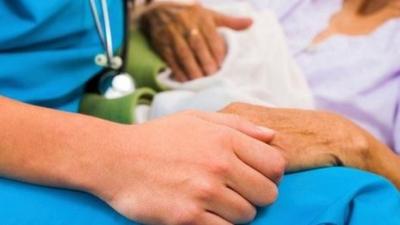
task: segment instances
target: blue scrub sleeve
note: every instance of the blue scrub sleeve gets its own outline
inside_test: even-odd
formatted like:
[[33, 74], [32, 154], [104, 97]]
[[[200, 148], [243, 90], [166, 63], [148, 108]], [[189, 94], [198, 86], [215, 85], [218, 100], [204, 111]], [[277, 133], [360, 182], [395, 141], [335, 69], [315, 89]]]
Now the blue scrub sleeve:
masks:
[[[257, 219], [251, 225], [381, 225], [400, 225], [400, 196], [396, 188], [386, 180], [378, 176], [357, 170], [342, 168], [327, 168], [286, 175], [280, 186], [280, 195], [276, 203], [269, 207], [259, 210]], [[135, 225], [136, 223], [130, 221], [119, 215], [103, 202], [94, 196], [85, 193], [61, 189], [50, 188], [22, 183], [4, 179], [0, 179], [0, 225], [33, 225], [37, 224], [44, 225], [86, 225], [90, 224], [103, 225]]]
[[[97, 33], [90, 7], [90, 2], [86, 0], [0, 0], [0, 60], [1, 64], [0, 77], [0, 96], [5, 96], [9, 98], [36, 105], [66, 111], [77, 112], [80, 100], [83, 95], [86, 82], [102, 69], [94, 63], [94, 59], [97, 54], [104, 52], [100, 39]], [[108, 0], [108, 5], [114, 50], [116, 53], [122, 45], [124, 33], [124, 20], [123, 5], [126, 0]], [[99, 10], [100, 18], [103, 11]], [[98, 5], [101, 1], [96, 1]]]

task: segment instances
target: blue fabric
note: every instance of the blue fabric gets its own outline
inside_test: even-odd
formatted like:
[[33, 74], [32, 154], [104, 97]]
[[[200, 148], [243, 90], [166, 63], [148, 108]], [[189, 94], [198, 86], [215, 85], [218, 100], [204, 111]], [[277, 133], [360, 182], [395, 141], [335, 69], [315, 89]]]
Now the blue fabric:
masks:
[[[0, 0], [0, 60], [1, 64], [0, 77], [0, 95], [37, 105], [69, 111], [77, 111], [79, 100], [82, 95], [84, 83], [101, 69], [94, 64], [94, 55], [104, 52], [98, 37], [90, 9], [89, 0], [59, 0], [43, 1], [21, 0]], [[123, 39], [123, 0], [108, 0], [113, 34], [114, 47], [119, 47]]]
[[[400, 194], [389, 182], [378, 176], [356, 170], [343, 168], [327, 168], [286, 175], [280, 186], [280, 196], [275, 204], [265, 209], [260, 209], [257, 219], [251, 225], [400, 225]], [[3, 179], [0, 183], [0, 224], [5, 225], [85, 225], [89, 224], [104, 225], [132, 225], [136, 224], [120, 216], [99, 199], [84, 193], [60, 189], [49, 188], [21, 183]]]

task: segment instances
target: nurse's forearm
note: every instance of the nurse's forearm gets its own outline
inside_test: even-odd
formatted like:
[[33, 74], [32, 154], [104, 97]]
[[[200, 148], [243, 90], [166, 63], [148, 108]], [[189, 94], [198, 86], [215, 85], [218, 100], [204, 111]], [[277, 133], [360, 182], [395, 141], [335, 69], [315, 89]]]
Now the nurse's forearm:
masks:
[[[88, 189], [90, 176], [88, 174], [94, 171], [88, 171], [95, 167], [94, 162], [103, 161], [98, 158], [106, 153], [101, 150], [112, 143], [107, 142], [101, 137], [112, 136], [115, 132], [104, 133], [112, 129], [117, 125], [103, 121], [84, 116], [66, 113], [20, 103], [0, 97], [0, 176], [36, 183], [54, 186], [73, 188], [83, 190]], [[98, 153], [92, 148], [96, 146], [103, 146], [96, 149]]]
[[250, 222], [256, 214], [255, 206], [264, 206], [272, 203], [277, 198], [277, 188], [275, 182], [281, 179], [285, 166], [285, 160], [278, 150], [262, 142], [268, 142], [274, 137], [274, 132], [257, 126], [237, 117], [215, 113], [185, 112], [158, 119], [141, 125], [121, 125], [80, 115], [61, 112], [20, 103], [0, 97], [0, 177], [7, 177], [34, 183], [77, 189], [89, 192], [99, 197], [120, 213], [141, 224], [242, 224]]
[[[97, 156], [93, 154], [88, 154], [88, 142], [93, 141], [94, 131], [88, 128], [96, 126], [99, 128], [96, 132], [101, 132], [106, 126], [111, 127], [110, 124], [81, 116], [77, 116], [52, 110], [41, 108], [20, 103], [0, 97], [0, 176], [41, 184], [73, 188], [84, 189], [83, 175], [90, 166], [82, 167], [88, 163], [90, 158], [95, 159]], [[97, 143], [92, 143], [95, 147]], [[103, 140], [99, 137], [99, 141]]]

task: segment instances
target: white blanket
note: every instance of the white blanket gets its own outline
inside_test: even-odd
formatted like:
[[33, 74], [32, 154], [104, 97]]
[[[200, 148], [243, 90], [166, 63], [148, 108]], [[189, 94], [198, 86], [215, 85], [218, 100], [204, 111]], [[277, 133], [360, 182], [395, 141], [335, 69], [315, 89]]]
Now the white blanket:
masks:
[[212, 5], [225, 13], [248, 16], [254, 18], [254, 24], [249, 30], [238, 32], [222, 28], [221, 33], [225, 38], [229, 50], [224, 63], [220, 71], [213, 75], [205, 78], [184, 83], [176, 82], [170, 78], [170, 74], [163, 74], [158, 77], [160, 82], [171, 89], [156, 96], [149, 110], [143, 110], [143, 106], [137, 113], [137, 118], [142, 118], [142, 120], [151, 119], [187, 109], [195, 109], [209, 111], [216, 111], [233, 102], [244, 102], [267, 106], [294, 108], [313, 108], [313, 99], [305, 79], [289, 53], [283, 32], [273, 12], [267, 10], [255, 11], [249, 4], [241, 2], [225, 4], [220, 1], [218, 5]]

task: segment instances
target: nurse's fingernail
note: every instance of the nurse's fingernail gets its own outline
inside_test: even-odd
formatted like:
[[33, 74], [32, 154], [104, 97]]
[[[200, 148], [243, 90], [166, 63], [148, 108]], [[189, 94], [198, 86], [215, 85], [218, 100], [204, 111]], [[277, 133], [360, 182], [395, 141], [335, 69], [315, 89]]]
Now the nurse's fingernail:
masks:
[[258, 126], [259, 130], [265, 135], [272, 136], [276, 134], [276, 131], [266, 127], [260, 126]]

